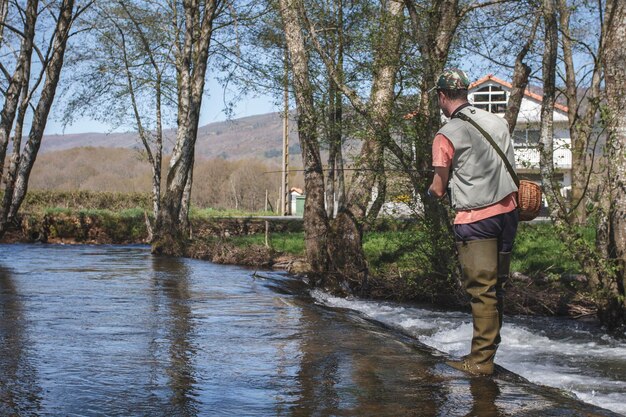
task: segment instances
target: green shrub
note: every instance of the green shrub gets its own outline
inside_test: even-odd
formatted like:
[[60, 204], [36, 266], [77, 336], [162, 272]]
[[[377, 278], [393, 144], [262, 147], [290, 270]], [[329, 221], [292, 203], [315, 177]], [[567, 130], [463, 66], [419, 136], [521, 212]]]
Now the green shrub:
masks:
[[[305, 254], [304, 234], [301, 232], [295, 232], [291, 233], [271, 233], [269, 237], [269, 245], [276, 251], [297, 256], [304, 256]], [[254, 235], [237, 236], [223, 239], [237, 246], [265, 245], [265, 234], [252, 234]]]
[[[512, 271], [518, 271], [531, 276], [569, 273], [580, 273], [580, 267], [557, 234], [555, 229], [551, 222], [543, 222], [541, 223], [520, 223], [512, 257]], [[592, 244], [595, 238], [595, 230], [590, 226], [582, 230], [585, 240]]]
[[192, 206], [190, 212], [190, 218], [198, 218], [202, 219], [206, 218], [225, 217], [249, 217], [266, 216], [270, 216], [275, 215], [275, 213], [262, 211], [260, 212], [250, 212], [241, 210], [237, 210], [233, 209], [228, 210], [209, 208], [204, 208], [200, 209]]

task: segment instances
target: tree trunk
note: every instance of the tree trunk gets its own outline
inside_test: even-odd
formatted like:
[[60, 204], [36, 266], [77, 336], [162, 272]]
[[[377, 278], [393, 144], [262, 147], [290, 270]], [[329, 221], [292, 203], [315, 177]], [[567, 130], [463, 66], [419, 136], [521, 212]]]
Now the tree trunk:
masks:
[[528, 82], [529, 77], [532, 69], [524, 62], [524, 60], [533, 43], [538, 25], [540, 21], [540, 13], [537, 13], [537, 16], [525, 45], [521, 49], [516, 58], [512, 80], [512, 86], [504, 118], [507, 122], [509, 126], [509, 131], [512, 135], [515, 129], [520, 108]]
[[191, 202], [191, 194], [193, 182], [193, 167], [195, 159], [195, 155], [192, 159], [192, 163], [189, 170], [183, 194], [181, 205], [181, 211], [179, 216], [180, 226], [186, 236], [190, 236], [191, 232], [190, 228], [189, 215], [190, 208]]
[[4, 37], [4, 27], [7, 15], [8, 15], [9, 4], [9, 0], [0, 0], [0, 44], [2, 44]]
[[607, 21], [606, 40], [603, 57], [604, 62], [607, 105], [609, 113], [608, 126], [609, 136], [609, 158], [611, 162], [609, 178], [611, 193], [609, 215], [609, 253], [617, 262], [618, 269], [617, 280], [608, 285], [609, 298], [605, 313], [605, 320], [614, 327], [618, 324], [624, 324], [626, 308], [625, 290], [626, 286], [626, 68], [624, 64], [626, 60], [626, 4], [620, 0], [607, 0], [605, 17]]
[[425, 174], [432, 168], [432, 140], [441, 125], [441, 114], [434, 94], [425, 93], [434, 87], [448, 60], [450, 48], [458, 27], [468, 10], [460, 7], [458, 0], [438, 0], [430, 2], [423, 16], [419, 14], [414, 0], [405, 0], [411, 20], [412, 32], [420, 51], [422, 63], [420, 77], [420, 89], [422, 93], [419, 100], [417, 113], [413, 120], [413, 128], [416, 134], [413, 144], [414, 154], [401, 150], [394, 142], [389, 141], [389, 148], [398, 159], [407, 173], [413, 187], [419, 192], [424, 209], [423, 220], [429, 230], [428, 234], [433, 252], [440, 257], [431, 259], [431, 269], [443, 278], [449, 275], [449, 264], [439, 259], [454, 259], [453, 233], [447, 210], [438, 202], [424, 196], [433, 176]]
[[[327, 214], [330, 220], [335, 216], [335, 212], [339, 212], [344, 199], [343, 176], [342, 153], [343, 121], [343, 96], [338, 84], [329, 73], [329, 106], [327, 119], [328, 121], [329, 154], [328, 165], [328, 175], [326, 179], [326, 204]], [[339, 82], [342, 83], [344, 78], [343, 58], [344, 50], [344, 43], [343, 28], [345, 23], [343, 17], [343, 4], [342, 0], [338, 0], [334, 3], [336, 8], [335, 13], [335, 21], [334, 23], [337, 28], [336, 32], [332, 38], [331, 46], [332, 52], [332, 60]]]
[[345, 185], [345, 174], [343, 162], [343, 155], [342, 146], [338, 146], [337, 152], [335, 160], [336, 178], [336, 183], [335, 192], [337, 197], [336, 202], [337, 207], [337, 211], [342, 211], [345, 207], [346, 192]]
[[548, 202], [549, 208], [554, 218], [557, 208], [557, 198], [556, 194], [559, 190], [554, 186], [553, 137], [554, 139], [553, 124], [556, 87], [555, 83], [558, 40], [557, 24], [555, 8], [555, 0], [543, 0], [543, 14], [545, 33], [545, 40], [542, 64], [543, 84], [543, 97], [541, 111], [540, 142], [539, 141], [540, 159], [540, 169], [543, 187], [546, 198]]
[[[4, 101], [2, 111], [0, 114], [0, 178], [4, 172], [4, 166], [6, 153], [9, 140], [17, 112], [20, 95], [23, 89], [24, 84], [28, 84], [28, 74], [30, 74], [30, 63], [34, 45], [35, 25], [36, 26], [38, 2], [37, 0], [29, 0], [26, 7], [24, 28], [20, 51], [16, 67], [4, 95]], [[2, 219], [6, 219], [8, 215], [9, 206], [2, 206], [3, 212]], [[4, 234], [4, 222], [0, 222], [0, 235]]]
[[366, 224], [373, 224], [376, 220], [385, 202], [387, 193], [387, 180], [386, 174], [382, 160], [379, 165], [380, 167], [380, 172], [378, 172], [376, 186], [377, 193], [367, 212]]
[[7, 224], [10, 209], [13, 198], [14, 188], [21, 157], [24, 123], [29, 104], [31, 99], [29, 90], [31, 73], [30, 71], [31, 65], [30, 60], [23, 66], [23, 78], [21, 98], [14, 130], [12, 148], [12, 153], [4, 180], [5, 184], [4, 194], [2, 200], [2, 204], [0, 207], [0, 224]]
[[327, 215], [330, 220], [334, 217], [335, 209], [337, 162], [337, 158], [341, 148], [341, 141], [342, 137], [341, 126], [341, 95], [334, 81], [330, 80], [329, 96], [328, 121], [328, 127], [327, 131], [329, 147], [328, 166], [326, 181], [326, 205]]
[[162, 205], [156, 221], [152, 249], [152, 253], [179, 256], [184, 254], [186, 237], [179, 221], [181, 213], [185, 189], [189, 173], [193, 167], [193, 158], [204, 88], [209, 50], [213, 29], [213, 22], [218, 12], [219, 0], [205, 0], [202, 8], [197, 1], [183, 1], [184, 17], [184, 38], [181, 46], [177, 41], [176, 62], [178, 78], [178, 126], [175, 146], [170, 162]]
[[367, 213], [367, 207], [372, 197], [372, 193], [377, 177], [383, 170], [383, 138], [388, 138], [394, 100], [394, 91], [396, 84], [396, 77], [400, 64], [400, 48], [404, 19], [404, 6], [402, 2], [393, 0], [385, 3], [384, 10], [381, 10], [381, 33], [380, 43], [375, 46], [374, 78], [367, 107], [367, 116], [368, 120], [363, 145], [358, 159], [363, 170], [357, 170], [353, 177], [345, 208], [339, 212], [332, 225], [332, 238], [329, 242], [329, 251], [334, 269], [340, 272], [352, 291], [363, 291], [367, 286], [368, 272], [366, 259], [362, 247], [363, 229]]
[[[566, 96], [567, 100], [569, 128], [572, 147], [572, 181], [571, 220], [575, 223], [581, 225], [586, 223], [586, 205], [584, 201], [589, 179], [588, 154], [593, 125], [600, 101], [599, 101], [601, 78], [599, 58], [595, 57], [591, 84], [587, 92], [588, 105], [584, 114], [580, 114], [580, 107], [578, 97], [578, 87], [576, 77], [576, 69], [574, 63], [572, 41], [570, 30], [570, 18], [571, 12], [566, 0], [558, 0], [562, 41], [563, 57], [565, 68]], [[599, 49], [604, 46], [600, 44]]]
[[323, 167], [320, 156], [317, 132], [316, 112], [314, 106], [313, 88], [309, 73], [309, 56], [307, 51], [303, 34], [300, 12], [304, 7], [300, 0], [280, 0], [280, 11], [283, 23], [286, 43], [292, 69], [293, 86], [297, 109], [297, 123], [304, 167], [305, 193], [306, 197], [304, 211], [305, 247], [308, 261], [314, 273], [320, 274], [325, 273], [328, 277], [329, 265], [326, 244], [328, 236], [328, 220], [324, 205], [324, 184]]
[[27, 190], [29, 177], [35, 162], [44, 132], [50, 110], [53, 103], [64, 60], [64, 56], [70, 29], [74, 16], [74, 0], [64, 0], [61, 5], [54, 34], [54, 40], [52, 44], [52, 52], [45, 69], [45, 80], [33, 117], [28, 140], [23, 151], [23, 155], [19, 159], [19, 163], [14, 181], [7, 185], [6, 192], [12, 194], [11, 203], [8, 209], [7, 222], [13, 222], [21, 205]]
[[[126, 65], [127, 83], [139, 134], [141, 140], [148, 157], [152, 170], [152, 191], [153, 213], [154, 220], [158, 217], [161, 203], [161, 174], [163, 137], [162, 118], [162, 70], [156, 60], [153, 51], [153, 47], [147, 37], [140, 23], [129, 9], [124, 1], [118, 1], [119, 5], [123, 8], [128, 18], [132, 23], [139, 37], [145, 53], [148, 57], [151, 65], [156, 75], [155, 82], [155, 109], [156, 131], [154, 139], [154, 151], [152, 148], [149, 138], [149, 134], [143, 129], [142, 118], [138, 110], [133, 87], [132, 75], [129, 66], [129, 62], [126, 58], [126, 54], [124, 38], [125, 34], [120, 29], [123, 42], [124, 61]], [[114, 26], [120, 27], [113, 21]]]

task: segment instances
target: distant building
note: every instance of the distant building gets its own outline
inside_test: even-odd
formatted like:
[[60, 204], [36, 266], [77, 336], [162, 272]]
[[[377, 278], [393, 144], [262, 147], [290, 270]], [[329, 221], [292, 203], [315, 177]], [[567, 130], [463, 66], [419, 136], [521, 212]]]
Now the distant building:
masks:
[[301, 216], [303, 215], [304, 207], [304, 198], [305, 200], [304, 191], [301, 189], [296, 187], [292, 187], [289, 192], [290, 208], [290, 215]]
[[[513, 137], [516, 162], [516, 170], [521, 177], [540, 183], [539, 158], [538, 143], [539, 145], [542, 96], [531, 92], [527, 89], [522, 100]], [[562, 190], [571, 189], [572, 156], [567, 107], [560, 104], [555, 104], [554, 117], [554, 152], [553, 156], [556, 179], [561, 183]], [[502, 80], [492, 75], [488, 75], [471, 84], [469, 90], [469, 101], [476, 107], [504, 117], [512, 87], [510, 83]]]

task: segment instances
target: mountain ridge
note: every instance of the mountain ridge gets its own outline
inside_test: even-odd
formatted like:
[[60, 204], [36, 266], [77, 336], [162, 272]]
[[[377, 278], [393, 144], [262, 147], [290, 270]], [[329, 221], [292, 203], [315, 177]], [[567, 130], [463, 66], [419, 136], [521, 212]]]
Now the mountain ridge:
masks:
[[[196, 145], [196, 157], [204, 159], [220, 158], [228, 160], [235, 160], [255, 158], [260, 159], [278, 159], [282, 158], [283, 126], [282, 113], [274, 112], [223, 121], [215, 122], [199, 127]], [[144, 149], [137, 132], [113, 132], [109, 133], [87, 132], [88, 133], [44, 135], [40, 150], [41, 154], [81, 147], [100, 147], [111, 148]], [[300, 153], [299, 142], [294, 120], [289, 119], [289, 132], [290, 154]], [[168, 154], [172, 151], [175, 140], [175, 129], [166, 129], [164, 133], [164, 153]]]

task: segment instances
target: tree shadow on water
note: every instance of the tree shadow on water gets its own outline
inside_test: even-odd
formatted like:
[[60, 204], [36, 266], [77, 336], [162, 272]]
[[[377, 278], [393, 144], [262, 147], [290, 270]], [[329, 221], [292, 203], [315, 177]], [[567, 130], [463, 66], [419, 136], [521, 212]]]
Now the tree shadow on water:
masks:
[[32, 344], [29, 338], [28, 323], [19, 292], [10, 271], [0, 265], [0, 415], [6, 416], [13, 415], [36, 415], [41, 408], [42, 390], [38, 383], [38, 377], [32, 353]]
[[198, 402], [195, 398], [196, 394], [196, 382], [194, 364], [196, 348], [192, 341], [194, 328], [190, 303], [190, 270], [183, 259], [170, 257], [153, 257], [153, 314], [161, 316], [154, 321], [156, 327], [155, 332], [159, 342], [153, 341], [151, 348], [157, 374], [164, 373], [167, 378], [167, 391], [168, 403], [159, 411], [169, 415], [198, 416]]

